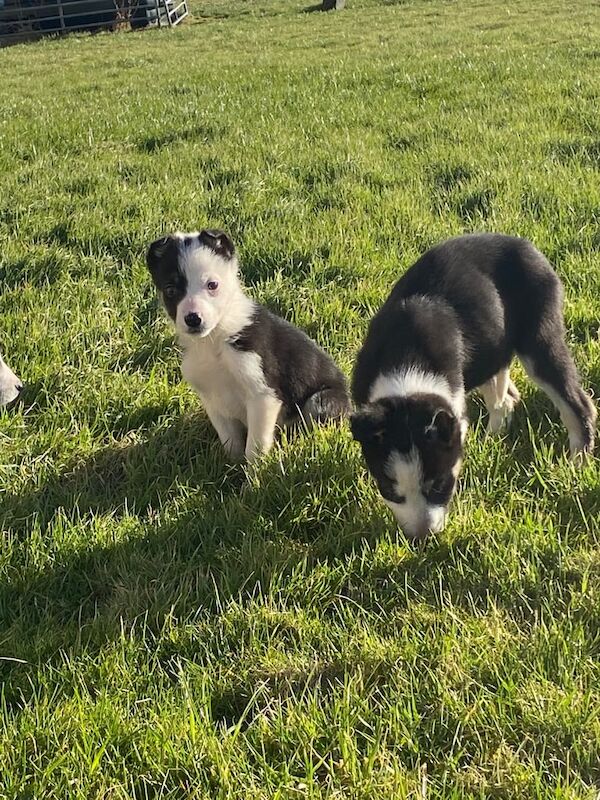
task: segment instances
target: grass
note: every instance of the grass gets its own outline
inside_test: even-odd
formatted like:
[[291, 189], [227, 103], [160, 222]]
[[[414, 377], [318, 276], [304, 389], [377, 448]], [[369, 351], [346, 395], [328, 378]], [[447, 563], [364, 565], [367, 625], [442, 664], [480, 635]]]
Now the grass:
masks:
[[525, 401], [510, 432], [498, 441], [484, 439], [481, 403], [472, 402], [473, 429], [460, 490], [448, 529], [418, 549], [394, 531], [347, 430], [326, 429], [281, 445], [253, 472], [227, 467], [197, 400], [179, 378], [176, 345], [150, 286], [143, 259], [146, 243], [174, 227], [225, 226], [237, 243], [251, 294], [309, 331], [349, 373], [368, 321], [399, 274], [429, 245], [460, 231], [492, 229], [528, 236], [551, 258], [566, 285], [569, 338], [586, 385], [600, 393], [600, 161], [598, 3], [411, 0], [404, 2], [355, 0], [340, 14], [307, 13], [301, 1], [196, 3], [192, 20], [176, 30], [73, 37], [0, 51], [0, 253], [2, 350], [28, 385], [24, 405], [0, 415], [0, 798], [369, 798], [556, 798], [595, 798], [600, 786], [600, 475], [598, 459], [577, 471], [564, 458], [566, 435], [549, 403], [514, 371]]

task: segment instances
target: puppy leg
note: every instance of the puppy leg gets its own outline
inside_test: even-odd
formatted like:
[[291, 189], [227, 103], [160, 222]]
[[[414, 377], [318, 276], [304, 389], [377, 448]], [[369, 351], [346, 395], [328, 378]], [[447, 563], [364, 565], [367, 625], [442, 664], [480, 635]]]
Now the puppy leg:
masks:
[[514, 402], [515, 407], [521, 400], [521, 396], [519, 391], [513, 382], [509, 380], [508, 390], [508, 394]]
[[239, 460], [243, 457], [245, 445], [245, 431], [244, 427], [240, 421], [232, 418], [223, 416], [212, 408], [205, 406], [207, 413], [212, 424], [215, 429], [228, 457]]
[[248, 433], [245, 452], [247, 462], [253, 462], [262, 454], [267, 453], [273, 445], [276, 426], [282, 405], [281, 401], [271, 395], [261, 395], [251, 399], [248, 403], [247, 408]]
[[582, 388], [574, 361], [565, 341], [565, 329], [563, 317], [563, 289], [558, 277], [551, 271], [537, 277], [536, 291], [523, 324], [521, 339], [516, 350], [529, 376], [545, 392], [556, 407], [568, 431], [571, 456], [587, 455], [593, 450], [597, 412], [590, 398]]
[[571, 456], [587, 455], [593, 450], [597, 412], [590, 398], [582, 388], [574, 361], [565, 341], [565, 329], [563, 315], [563, 289], [558, 277], [552, 272], [546, 271], [537, 275], [536, 291], [526, 317], [522, 322], [521, 340], [516, 350], [529, 376], [548, 396], [558, 410], [562, 420], [568, 430]]
[[568, 431], [571, 457], [590, 454], [593, 450], [597, 412], [590, 398], [580, 385], [578, 374], [571, 355], [564, 341], [560, 338], [552, 341], [540, 341], [526, 353], [519, 353], [522, 362], [529, 376], [547, 395], [558, 410], [562, 420]]
[[489, 416], [487, 432], [491, 434], [499, 432], [510, 418], [519, 397], [518, 391], [510, 379], [509, 366], [500, 371], [487, 382], [478, 388], [483, 397]]

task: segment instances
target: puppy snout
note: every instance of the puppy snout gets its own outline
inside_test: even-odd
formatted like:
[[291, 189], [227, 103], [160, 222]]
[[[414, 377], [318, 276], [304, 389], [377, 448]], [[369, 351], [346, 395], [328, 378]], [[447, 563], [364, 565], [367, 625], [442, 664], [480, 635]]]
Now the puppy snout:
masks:
[[422, 521], [422, 522], [409, 532], [409, 537], [415, 539], [423, 539], [428, 537], [429, 535], [441, 532], [445, 526], [445, 515], [442, 513], [433, 515]]
[[407, 526], [400, 524], [400, 526], [407, 537], [414, 540], [421, 540], [426, 538], [430, 535], [441, 532], [445, 526], [445, 515], [444, 510], [440, 508], [438, 513], [433, 514], [421, 520], [419, 523]]
[[190, 330], [199, 330], [202, 326], [202, 320], [200, 316], [195, 312], [191, 312], [186, 314], [184, 318], [184, 322]]
[[404, 528], [403, 531], [406, 536], [410, 539], [417, 540], [421, 540], [426, 538], [435, 531], [426, 524], [411, 528]]

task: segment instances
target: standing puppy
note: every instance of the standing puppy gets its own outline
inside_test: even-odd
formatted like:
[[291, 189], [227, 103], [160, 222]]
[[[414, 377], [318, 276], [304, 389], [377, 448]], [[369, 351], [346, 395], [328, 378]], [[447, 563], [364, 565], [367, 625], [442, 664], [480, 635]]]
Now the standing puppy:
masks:
[[223, 231], [204, 230], [199, 233], [177, 233], [151, 243], [147, 255], [147, 263], [154, 282], [175, 325], [183, 349], [182, 374], [197, 392], [228, 455], [237, 458], [245, 455], [249, 462], [272, 447], [277, 425], [289, 425], [303, 420], [308, 424], [342, 416], [349, 412], [349, 400], [344, 376], [329, 357], [301, 331], [256, 303], [245, 294], [239, 280], [237, 259], [232, 241]]
[[520, 397], [509, 375], [510, 362], [516, 353], [531, 378], [551, 398], [568, 430], [572, 456], [592, 452], [597, 411], [579, 383], [577, 371], [565, 341], [562, 284], [543, 255], [527, 240], [496, 234], [471, 234], [448, 240], [428, 251], [403, 275], [372, 322], [356, 363], [352, 384], [353, 398], [360, 409], [351, 419], [352, 433], [362, 446], [363, 455], [385, 501], [408, 536], [417, 538], [442, 529], [461, 464], [467, 424], [464, 393], [478, 387], [489, 411], [489, 431], [499, 431]]

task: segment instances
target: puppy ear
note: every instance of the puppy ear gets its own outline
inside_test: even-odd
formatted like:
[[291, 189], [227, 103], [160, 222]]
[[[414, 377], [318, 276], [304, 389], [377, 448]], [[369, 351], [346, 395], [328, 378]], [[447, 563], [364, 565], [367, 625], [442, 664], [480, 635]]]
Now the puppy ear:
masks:
[[449, 444], [455, 436], [458, 430], [458, 420], [453, 414], [445, 409], [436, 409], [430, 422], [424, 429], [425, 437], [430, 441], [440, 442], [445, 445]]
[[150, 244], [146, 254], [146, 263], [152, 273], [160, 264], [171, 240], [170, 235], [156, 240]]
[[217, 254], [226, 259], [230, 259], [234, 256], [235, 248], [231, 239], [224, 231], [213, 229], [205, 229], [200, 232], [199, 237], [200, 243], [211, 249]]
[[368, 408], [368, 409], [356, 412], [350, 416], [350, 425], [353, 438], [360, 443], [374, 443], [382, 441], [385, 431], [385, 415], [382, 408]]

